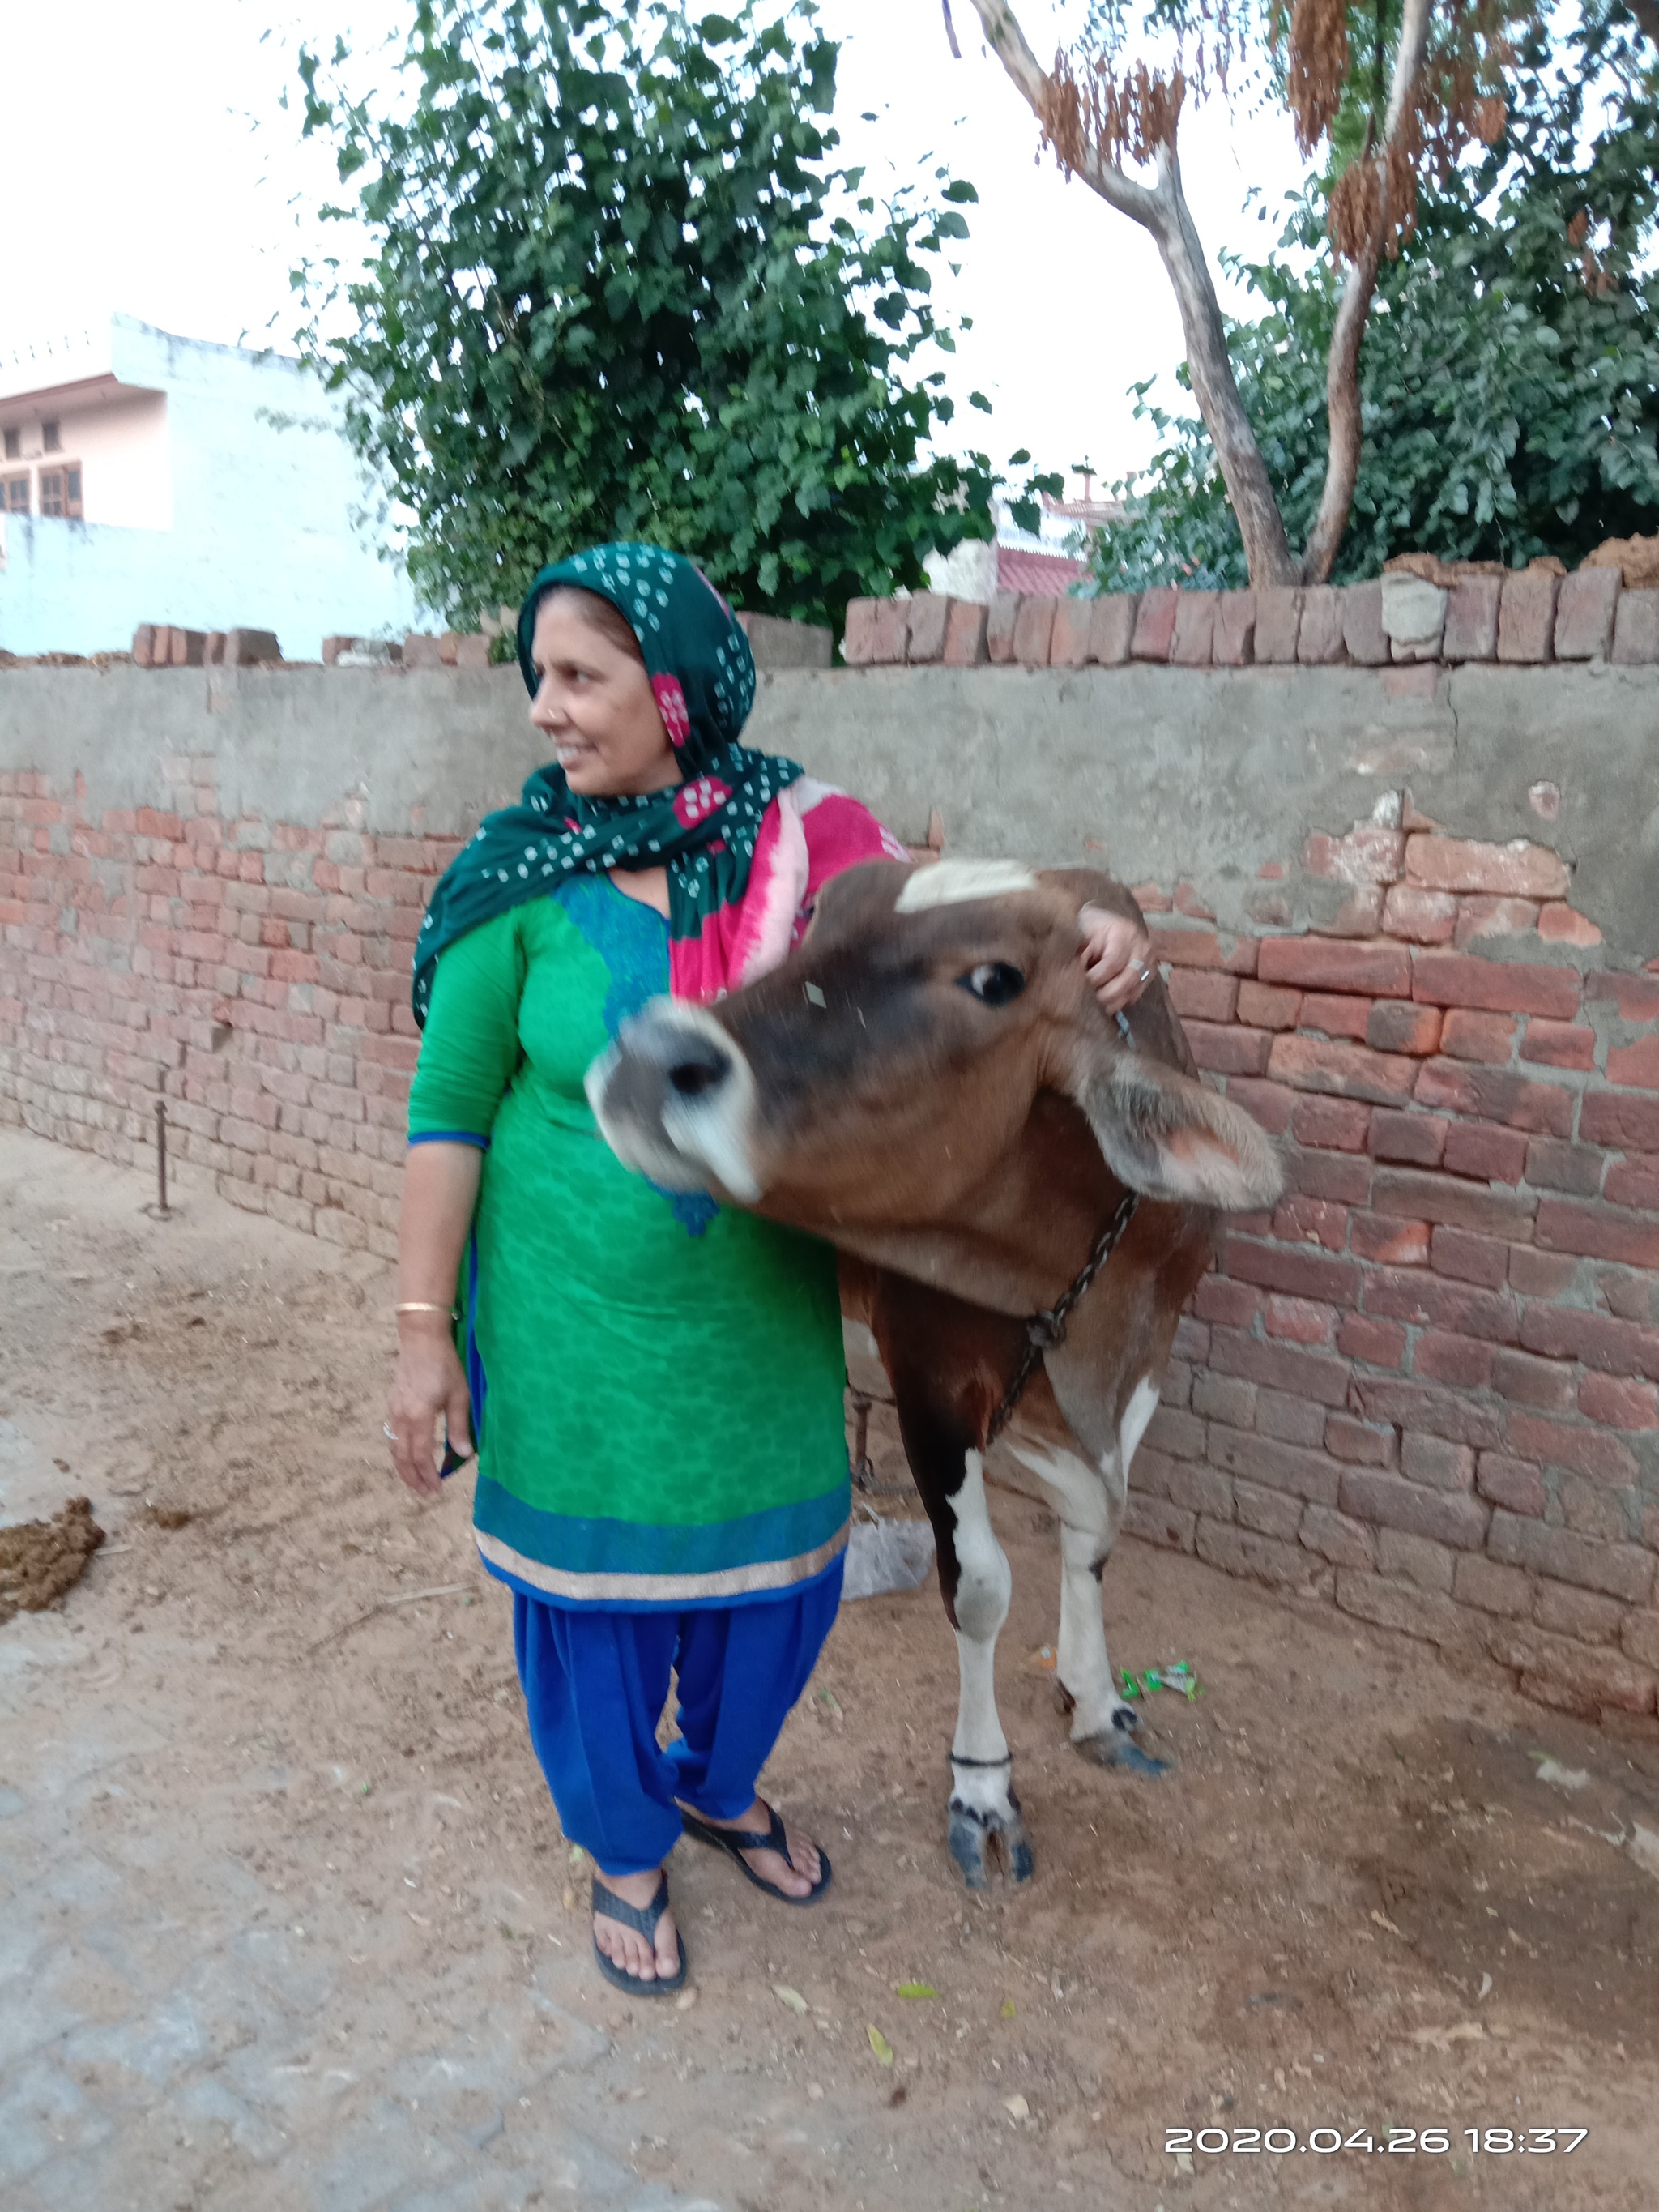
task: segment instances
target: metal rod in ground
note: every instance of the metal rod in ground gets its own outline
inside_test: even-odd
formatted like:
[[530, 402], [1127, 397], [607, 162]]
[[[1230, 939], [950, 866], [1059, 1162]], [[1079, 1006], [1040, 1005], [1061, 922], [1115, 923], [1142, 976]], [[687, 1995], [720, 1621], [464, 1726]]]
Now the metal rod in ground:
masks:
[[156, 1210], [157, 1217], [163, 1219], [169, 1217], [167, 1187], [167, 1116], [164, 1099], [157, 1097], [155, 1107], [158, 1198]]

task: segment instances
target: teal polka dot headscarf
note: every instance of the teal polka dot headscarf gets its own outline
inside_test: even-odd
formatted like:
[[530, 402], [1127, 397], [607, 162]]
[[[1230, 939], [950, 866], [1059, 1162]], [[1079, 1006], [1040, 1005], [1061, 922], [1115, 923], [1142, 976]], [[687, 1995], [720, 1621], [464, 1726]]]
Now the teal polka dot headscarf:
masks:
[[534, 580], [520, 613], [517, 637], [519, 664], [532, 698], [538, 684], [530, 650], [538, 605], [548, 590], [561, 585], [578, 586], [611, 601], [627, 618], [639, 642], [665, 730], [680, 758], [683, 781], [672, 789], [635, 796], [586, 798], [573, 793], [556, 762], [539, 769], [526, 781], [518, 805], [489, 815], [435, 887], [415, 947], [413, 1004], [416, 1022], [424, 1024], [436, 960], [457, 938], [514, 906], [545, 895], [571, 873], [666, 865], [669, 881], [671, 948], [700, 938], [711, 919], [744, 896], [763, 817], [776, 795], [805, 772], [799, 765], [738, 744], [755, 694], [755, 669], [748, 640], [719, 594], [690, 560], [652, 545], [623, 544], [596, 547], [543, 569]]

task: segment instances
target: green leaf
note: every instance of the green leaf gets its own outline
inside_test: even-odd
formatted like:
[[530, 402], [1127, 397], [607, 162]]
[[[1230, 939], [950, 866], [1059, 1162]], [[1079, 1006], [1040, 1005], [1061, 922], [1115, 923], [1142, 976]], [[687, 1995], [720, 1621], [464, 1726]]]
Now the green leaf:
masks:
[[891, 2067], [894, 2062], [894, 2051], [879, 2029], [872, 2025], [866, 2027], [866, 2034], [870, 2046], [878, 2063], [884, 2067]]
[[807, 2001], [799, 1992], [788, 1985], [775, 1984], [771, 1985], [773, 1993], [785, 2007], [804, 2017], [809, 2010]]
[[988, 414], [993, 411], [991, 401], [981, 392], [975, 389], [969, 396], [969, 404]]
[[896, 1993], [902, 1998], [911, 2000], [922, 2000], [938, 1997], [939, 1993], [934, 1987], [924, 1983], [913, 1981], [896, 1984]]

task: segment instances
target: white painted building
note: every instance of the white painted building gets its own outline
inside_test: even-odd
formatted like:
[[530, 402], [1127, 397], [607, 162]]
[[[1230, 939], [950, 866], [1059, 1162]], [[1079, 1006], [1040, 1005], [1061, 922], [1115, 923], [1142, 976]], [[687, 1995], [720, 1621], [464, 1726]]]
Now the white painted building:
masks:
[[402, 635], [420, 616], [403, 565], [386, 561], [365, 511], [376, 506], [342, 428], [338, 399], [294, 359], [178, 337], [118, 314], [89, 332], [50, 342], [0, 344], [0, 647], [20, 655], [125, 650], [142, 622], [209, 631], [240, 627], [274, 630], [288, 659], [317, 659], [325, 634]]

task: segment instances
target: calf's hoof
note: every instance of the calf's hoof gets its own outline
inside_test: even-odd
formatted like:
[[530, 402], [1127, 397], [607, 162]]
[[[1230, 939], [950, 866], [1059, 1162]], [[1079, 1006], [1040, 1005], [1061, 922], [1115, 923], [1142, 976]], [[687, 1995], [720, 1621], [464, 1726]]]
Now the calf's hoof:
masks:
[[980, 1891], [989, 1887], [992, 1857], [1000, 1853], [1006, 1881], [1016, 1887], [1030, 1880], [1034, 1869], [1034, 1859], [1017, 1799], [1008, 1792], [1008, 1811], [981, 1809], [966, 1805], [953, 1796], [949, 1808], [948, 1848], [969, 1888]]
[[1152, 1756], [1142, 1749], [1136, 1739], [1141, 1719], [1133, 1706], [1124, 1704], [1115, 1709], [1109, 1725], [1095, 1735], [1073, 1739], [1076, 1749], [1096, 1764], [1139, 1775], [1145, 1778], [1158, 1778], [1168, 1771], [1172, 1762]]

